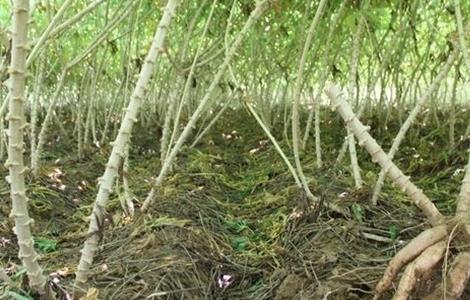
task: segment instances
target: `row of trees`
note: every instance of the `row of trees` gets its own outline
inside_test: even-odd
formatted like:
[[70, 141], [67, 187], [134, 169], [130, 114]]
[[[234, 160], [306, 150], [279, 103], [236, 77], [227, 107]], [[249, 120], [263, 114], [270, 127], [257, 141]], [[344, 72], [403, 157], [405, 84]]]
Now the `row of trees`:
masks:
[[[470, 7], [462, 7], [458, 0], [452, 3], [413, 1], [392, 1], [388, 3], [369, 1], [266, 1], [220, 3], [216, 0], [196, 2], [172, 0], [163, 5], [154, 1], [62, 1], [59, 5], [52, 1], [37, 1], [31, 8], [28, 0], [14, 0], [11, 9], [11, 30], [2, 30], [2, 59], [0, 63], [0, 78], [6, 82], [0, 114], [9, 123], [0, 122], [0, 156], [5, 158], [10, 175], [12, 210], [20, 251], [19, 256], [26, 268], [31, 287], [40, 294], [47, 295], [47, 279], [37, 261], [30, 228], [25, 181], [27, 170], [23, 154], [27, 152], [33, 176], [39, 176], [47, 139], [52, 134], [67, 136], [76, 143], [78, 157], [83, 155], [84, 147], [112, 142], [112, 150], [99, 186], [75, 279], [77, 294], [85, 291], [87, 279], [99, 241], [98, 233], [105, 216], [107, 204], [120, 168], [126, 167], [133, 127], [137, 121], [149, 128], [157, 115], [162, 131], [160, 146], [161, 167], [141, 208], [145, 212], [151, 205], [183, 146], [192, 138], [194, 146], [228, 107], [246, 107], [264, 130], [284, 160], [296, 183], [309, 199], [310, 209], [318, 209], [318, 198], [309, 190], [309, 180], [302, 170], [301, 152], [314, 146], [317, 168], [323, 167], [321, 120], [324, 107], [323, 91], [332, 80], [346, 87], [347, 101], [335, 87], [327, 87], [327, 94], [347, 123], [346, 139], [336, 162], [341, 162], [348, 152], [356, 188], [363, 186], [355, 139], [368, 150], [381, 167], [372, 201], [377, 202], [385, 176], [389, 176], [423, 211], [434, 227], [410, 243], [392, 262], [377, 290], [378, 297], [387, 289], [401, 267], [414, 259], [406, 271], [412, 274], [427, 271], [444, 255], [446, 238], [458, 228], [468, 235], [468, 219], [470, 172], [467, 166], [456, 217], [449, 222], [422, 192], [408, 180], [392, 162], [408, 130], [426, 106], [430, 107], [429, 116], [437, 116], [438, 106], [450, 110], [450, 120], [446, 124], [451, 145], [466, 138], [470, 132], [470, 123], [465, 132], [455, 132], [455, 120], [467, 111], [459, 109], [466, 103], [466, 81], [470, 71], [470, 61], [466, 44], [469, 30], [463, 21]], [[395, 109], [403, 123], [387, 155], [373, 140], [348, 105], [353, 107], [359, 117], [376, 107], [383, 107], [383, 129]], [[413, 276], [404, 276], [396, 299], [406, 299], [416, 283]], [[449, 274], [458, 298], [468, 279], [468, 272]], [[291, 145], [294, 155], [293, 165], [279, 144], [279, 138]], [[456, 260], [456, 270], [470, 262], [469, 253], [463, 252]], [[283, 124], [282, 136], [276, 136], [271, 130], [279, 123]], [[133, 212], [133, 203], [127, 198], [128, 213]], [[24, 141], [25, 133], [28, 139], [29, 150]], [[73, 124], [68, 128], [65, 119]]]

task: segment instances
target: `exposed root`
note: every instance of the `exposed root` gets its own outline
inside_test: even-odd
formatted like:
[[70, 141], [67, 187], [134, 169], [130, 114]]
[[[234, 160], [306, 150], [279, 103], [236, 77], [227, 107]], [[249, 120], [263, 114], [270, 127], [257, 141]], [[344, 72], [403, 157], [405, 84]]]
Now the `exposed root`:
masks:
[[[405, 271], [404, 271], [393, 299], [395, 300], [408, 299], [420, 281], [425, 280], [430, 277], [436, 266], [446, 254], [446, 250], [449, 246], [446, 240], [447, 234], [446, 226], [442, 225], [424, 231], [399, 252], [391, 261], [382, 279], [377, 285], [374, 299], [380, 299], [385, 292], [389, 289], [400, 270], [407, 264]], [[451, 270], [447, 274], [445, 280], [434, 289], [432, 293], [425, 297], [424, 300], [436, 300], [440, 299], [453, 300], [459, 299], [463, 293], [470, 278], [470, 251], [459, 253], [454, 259]], [[443, 291], [446, 291], [445, 297], [443, 297]]]
[[410, 242], [410, 243], [397, 253], [388, 266], [381, 281], [376, 285], [376, 294], [374, 299], [379, 299], [385, 291], [389, 289], [393, 281], [401, 268], [414, 259], [422, 253], [426, 253], [430, 248], [429, 247], [439, 242], [447, 236], [447, 230], [445, 225], [440, 225], [424, 231]]
[[[339, 87], [333, 85], [325, 91], [331, 101], [333, 108], [337, 110], [363, 147], [369, 152], [373, 161], [378, 163], [394, 184], [401, 188], [415, 204], [427, 217], [434, 228], [427, 230], [422, 233], [397, 254], [390, 263], [382, 279], [377, 285], [374, 299], [379, 299], [390, 286], [400, 270], [408, 264], [402, 277], [395, 295], [393, 299], [408, 299], [420, 280], [430, 275], [436, 265], [442, 259], [448, 246], [443, 239], [449, 236], [447, 229], [448, 225], [442, 225], [445, 221], [445, 217], [439, 211], [434, 203], [417, 187], [403, 173], [392, 161], [393, 155], [388, 156], [368, 132], [368, 128], [361, 123], [344, 97]], [[457, 299], [462, 293], [470, 275], [470, 257], [464, 254], [456, 261], [453, 269], [448, 275], [447, 282], [449, 282], [451, 292], [448, 292], [446, 284], [430, 295], [430, 299], [437, 299], [439, 290], [445, 291], [444, 296], [450, 293], [449, 299]], [[456, 217], [457, 221], [456, 229], [461, 224], [465, 225], [466, 232], [470, 232], [469, 226], [470, 200], [470, 157], [469, 159], [458, 202]], [[450, 68], [458, 54], [454, 51], [452, 61], [446, 66]], [[400, 141], [402, 131], [407, 129], [404, 125], [400, 130], [396, 140]], [[412, 113], [407, 121], [415, 117]], [[468, 235], [462, 240], [469, 240]], [[393, 145], [391, 152], [395, 150]]]
[[441, 241], [431, 246], [421, 253], [421, 255], [408, 265], [401, 279], [393, 300], [405, 300], [409, 298], [412, 292], [420, 279], [432, 272], [435, 267], [438, 263], [443, 257], [445, 252], [446, 246], [446, 241]]
[[444, 288], [441, 283], [431, 294], [424, 298], [424, 300], [432, 300], [443, 299], [443, 298], [442, 295], [444, 289], [446, 290], [446, 296], [444, 299], [451, 300], [457, 300], [462, 295], [470, 277], [470, 252], [462, 252], [455, 257], [452, 268], [447, 275], [446, 284], [448, 285]]

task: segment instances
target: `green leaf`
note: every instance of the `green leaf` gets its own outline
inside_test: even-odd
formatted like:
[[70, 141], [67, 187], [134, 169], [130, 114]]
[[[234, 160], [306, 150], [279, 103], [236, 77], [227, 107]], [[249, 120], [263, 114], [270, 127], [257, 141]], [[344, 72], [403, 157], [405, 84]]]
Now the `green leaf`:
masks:
[[8, 291], [7, 294], [8, 297], [9, 295], [12, 299], [17, 300], [33, 300], [33, 298], [25, 295], [22, 295], [12, 291]]
[[20, 270], [11, 276], [12, 281], [13, 280], [17, 280], [17, 279], [22, 277], [22, 275], [26, 274], [26, 268], [21, 268]]
[[392, 240], [395, 240], [398, 236], [398, 230], [397, 226], [393, 224], [389, 226], [389, 235]]
[[227, 219], [226, 224], [230, 229], [235, 231], [235, 232], [239, 233], [248, 228], [249, 228], [246, 220], [239, 220], [231, 221], [233, 220], [228, 220]]
[[364, 210], [362, 206], [360, 204], [354, 203], [351, 208], [352, 208], [352, 211], [355, 218], [358, 222], [362, 223], [364, 218]]
[[249, 241], [247, 237], [237, 237], [232, 240], [232, 245], [233, 249], [237, 251], [241, 251], [246, 250], [246, 249], [248, 245]]
[[57, 250], [57, 241], [43, 238], [36, 238], [34, 242], [35, 242], [35, 247], [39, 249], [42, 253], [48, 253], [53, 252]]

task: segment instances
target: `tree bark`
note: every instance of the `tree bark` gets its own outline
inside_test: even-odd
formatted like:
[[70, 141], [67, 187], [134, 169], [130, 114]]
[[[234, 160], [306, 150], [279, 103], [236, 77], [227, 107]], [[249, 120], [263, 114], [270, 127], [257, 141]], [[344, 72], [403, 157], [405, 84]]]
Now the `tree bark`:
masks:
[[137, 120], [138, 113], [149, 82], [153, 73], [155, 63], [161, 53], [163, 53], [163, 43], [171, 20], [180, 1], [178, 0], [169, 0], [164, 11], [162, 18], [158, 26], [150, 49], [146, 57], [137, 82], [117, 136], [113, 144], [112, 152], [108, 160], [104, 174], [100, 179], [99, 188], [91, 216], [88, 232], [88, 237], [81, 252], [82, 253], [76, 274], [75, 285], [79, 288], [83, 288], [87, 281], [90, 268], [93, 262], [94, 255], [98, 246], [100, 225], [104, 220], [106, 205], [114, 183], [118, 173], [118, 169], [123, 159], [126, 145], [129, 143], [131, 132], [134, 124]]
[[19, 257], [26, 269], [28, 276], [30, 286], [42, 295], [45, 291], [46, 279], [38, 262], [38, 256], [34, 248], [34, 242], [30, 227], [33, 222], [28, 213], [27, 203], [28, 199], [26, 195], [25, 178], [26, 169], [23, 158], [24, 144], [23, 135], [26, 124], [24, 112], [25, 94], [26, 58], [28, 40], [27, 40], [29, 0], [15, 0], [13, 4], [12, 54], [11, 63], [9, 71], [10, 75], [10, 86], [9, 111], [7, 118], [9, 125], [8, 161], [5, 164], [9, 171], [9, 175], [7, 178], [10, 184], [10, 188], [12, 204], [11, 216], [14, 220], [15, 224], [13, 230], [17, 236], [19, 248]]

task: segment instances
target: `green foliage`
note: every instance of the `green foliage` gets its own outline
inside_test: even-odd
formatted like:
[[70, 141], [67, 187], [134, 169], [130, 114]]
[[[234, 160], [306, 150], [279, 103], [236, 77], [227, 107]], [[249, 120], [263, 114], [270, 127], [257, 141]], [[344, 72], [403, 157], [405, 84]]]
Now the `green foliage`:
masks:
[[9, 25], [8, 22], [10, 21], [11, 11], [11, 6], [10, 8], [11, 1], [7, 0], [0, 0], [0, 30], [7, 27]]
[[23, 278], [24, 275], [26, 275], [26, 269], [24, 268], [20, 268], [15, 274], [11, 276], [11, 279], [14, 281], [16, 281]]
[[6, 291], [6, 296], [10, 297], [10, 299], [17, 300], [33, 300], [33, 298], [27, 295], [18, 293], [13, 291], [8, 291], [7, 293]]
[[[221, 124], [216, 135], [211, 136], [211, 146], [195, 150], [185, 149], [187, 156], [180, 156], [174, 172], [162, 187], [163, 195], [168, 190], [181, 197], [162, 200], [154, 216], [146, 218], [145, 225], [155, 230], [176, 229], [193, 230], [190, 236], [196, 236], [201, 232], [212, 238], [208, 253], [221, 253], [244, 265], [283, 265], [285, 256], [282, 251], [302, 244], [298, 239], [311, 239], [300, 230], [316, 224], [298, 224], [290, 218], [298, 193], [292, 178], [270, 145], [261, 147], [259, 135], [252, 134], [258, 128], [249, 122], [249, 117], [244, 116], [236, 125]], [[79, 125], [66, 133], [91, 125], [100, 134], [108, 115], [114, 90], [129, 78], [129, 82], [118, 96], [121, 103], [115, 103], [117, 120], [134, 84], [139, 68], [152, 42], [152, 37], [165, 0], [109, 0], [63, 33], [48, 41], [44, 49], [46, 60], [42, 105], [47, 108], [49, 94], [57, 85], [57, 77], [68, 63], [90, 46], [113, 17], [123, 12], [129, 3], [133, 5], [124, 21], [80, 64], [69, 72], [65, 85], [72, 90], [71, 97], [64, 92], [55, 111], [56, 125], [65, 120]], [[307, 82], [315, 85], [327, 66], [320, 55], [336, 56], [335, 67], [339, 69], [338, 81], [346, 81], [350, 65], [351, 35], [355, 30], [359, 17], [365, 17], [367, 24], [361, 44], [358, 81], [360, 90], [365, 86], [365, 75], [380, 63], [386, 50], [391, 48], [392, 62], [380, 80], [386, 84], [397, 73], [407, 79], [416, 66], [424, 81], [434, 76], [434, 66], [439, 66], [448, 50], [448, 36], [455, 30], [454, 17], [445, 1], [371, 1], [368, 10], [360, 11], [358, 1], [350, 1], [330, 46], [325, 43], [333, 18], [343, 0], [329, 1], [314, 37], [316, 51], [309, 54], [306, 68], [311, 70]], [[294, 79], [300, 51], [304, 41], [306, 28], [313, 17], [318, 1], [276, 0], [251, 31], [231, 64], [232, 75], [243, 85], [250, 85], [245, 91], [269, 99], [256, 105], [259, 110], [273, 110], [272, 116], [285, 110], [288, 119], [289, 105], [279, 110], [269, 102], [274, 83], [288, 84]], [[160, 108], [165, 113], [166, 90], [171, 89], [174, 78], [185, 73], [200, 42], [204, 44], [199, 63], [213, 57], [196, 68], [198, 87], [190, 97], [191, 105], [182, 107], [183, 114], [190, 113], [222, 60], [227, 46], [231, 44], [252, 10], [254, 1], [219, 1], [206, 39], [201, 41], [200, 34], [208, 17], [208, 0], [196, 20], [195, 31], [189, 34], [188, 56], [180, 60], [179, 55], [192, 19], [200, 9], [201, 1], [183, 1], [168, 35], [164, 54], [156, 67], [155, 95], [151, 86], [145, 101], [153, 110], [143, 110], [142, 117], [153, 119]], [[79, 224], [73, 230], [85, 231], [86, 217], [91, 211], [100, 168], [105, 165], [109, 148], [93, 147], [91, 151], [101, 152], [100, 161], [83, 168], [94, 170], [86, 176], [77, 170], [75, 185], [86, 177], [89, 184], [84, 192], [68, 184], [66, 193], [42, 182], [29, 184], [30, 208], [35, 218], [62, 219]], [[438, 155], [431, 150], [427, 141], [418, 147], [416, 143], [423, 136], [417, 134], [411, 144], [419, 149], [404, 148], [396, 159], [442, 210], [453, 211], [462, 174], [455, 178], [455, 149], [441, 150]], [[146, 162], [136, 146], [131, 148], [138, 154], [131, 158], [130, 182], [137, 199], [149, 191], [150, 179], [159, 163], [157, 158]], [[29, 37], [33, 46], [64, 1], [36, 1], [38, 5], [31, 18]], [[336, 194], [330, 182], [332, 178], [323, 170], [318, 171], [312, 164], [312, 147], [307, 147], [302, 157], [309, 181], [319, 194], [325, 189], [327, 202]], [[335, 119], [322, 108], [322, 140], [325, 157], [334, 156], [345, 131], [328, 125]], [[58, 242], [48, 238], [37, 238], [34, 245], [39, 251], [59, 257]], [[363, 226], [368, 225], [369, 210], [365, 204], [354, 203], [350, 206], [355, 221]], [[0, 30], [5, 29], [11, 21], [10, 0], [0, 0]], [[87, 5], [90, 1], [74, 1], [60, 22], [68, 20]], [[389, 220], [379, 231], [394, 240], [399, 236], [399, 227]], [[47, 151], [63, 151], [57, 157], [67, 156], [57, 143], [60, 134], [48, 136]], [[388, 185], [383, 194], [391, 204], [406, 197]], [[229, 132], [234, 128], [244, 133], [240, 140], [218, 140], [221, 132]], [[159, 128], [160, 124], [149, 121], [137, 134], [144, 135], [153, 143], [158, 136], [148, 133], [149, 127]], [[363, 163], [367, 184], [375, 182], [376, 168]], [[422, 138], [444, 140], [442, 126]], [[8, 291], [7, 296], [18, 300], [31, 299], [23, 293]], [[84, 118], [89, 103], [94, 112], [93, 126]], [[58, 226], [40, 231], [44, 236], [59, 235]], [[263, 280], [250, 275], [253, 290], [264, 284]], [[396, 132], [399, 128], [389, 128], [379, 116], [377, 123], [388, 132]], [[181, 208], [181, 201], [188, 201], [196, 209], [188, 212]], [[227, 30], [228, 16], [235, 2], [231, 29]], [[11, 278], [21, 282], [26, 271], [22, 269]], [[71, 208], [75, 211], [70, 219], [58, 214]], [[119, 206], [116, 199], [106, 208], [115, 213]], [[76, 160], [68, 166], [68, 174], [83, 166], [75, 164]], [[111, 123], [109, 131], [114, 136], [119, 123]], [[334, 185], [342, 185], [342, 178], [348, 178], [343, 172], [341, 178], [334, 178]], [[28, 72], [35, 75], [38, 65], [35, 61]], [[468, 3], [462, 3], [463, 15], [468, 16]], [[273, 126], [273, 133], [280, 138], [282, 129]], [[392, 44], [394, 35], [398, 35], [401, 47]], [[398, 33], [402, 20], [406, 20], [403, 33]], [[141, 137], [133, 135], [136, 144], [142, 145]], [[419, 152], [425, 162], [411, 157]], [[376, 134], [388, 142], [392, 137]], [[275, 120], [265, 120], [282, 123], [282, 115]], [[283, 149], [289, 150], [288, 142], [284, 140]], [[138, 162], [142, 164], [141, 169], [131, 165]], [[298, 256], [305, 260], [316, 261], [310, 257]], [[100, 64], [105, 65], [101, 73], [97, 71]], [[412, 3], [417, 3], [416, 11], [411, 10]], [[253, 155], [249, 154], [250, 148], [257, 148]], [[442, 189], [442, 182], [448, 182], [446, 189]], [[75, 115], [64, 117], [70, 110]], [[307, 232], [318, 234], [317, 228]], [[309, 245], [302, 249], [316, 250]], [[76, 206], [72, 199], [81, 201]], [[44, 119], [44, 110], [38, 114]], [[27, 80], [30, 86], [35, 80]], [[341, 217], [333, 221], [343, 222]], [[389, 119], [399, 119], [394, 115]]]
[[249, 228], [246, 220], [233, 220], [235, 221], [229, 220], [225, 220], [226, 224], [229, 229], [235, 231], [236, 233], [240, 233]]
[[58, 248], [58, 242], [54, 240], [43, 238], [35, 238], [34, 242], [35, 246], [40, 252], [44, 253], [48, 253], [56, 251]]
[[[101, 75], [104, 81], [96, 84], [116, 84], [116, 80], [124, 81], [127, 75], [134, 76], [151, 43], [156, 22], [160, 17], [166, 1], [112, 1], [101, 4], [91, 13], [59, 35], [50, 40], [46, 48], [48, 74], [44, 80], [51, 87], [57, 83], [57, 77], [68, 63], [84, 51], [114, 17], [124, 12], [130, 13], [102, 42], [100, 46], [85, 59], [86, 62], [68, 72], [74, 86], [91, 70], [96, 71], [98, 62], [105, 61], [106, 68]], [[358, 17], [365, 17], [369, 32], [364, 35], [361, 52], [361, 60], [367, 59], [367, 64], [359, 63], [359, 74], [366, 74], [368, 66], [383, 54], [383, 49], [394, 46], [389, 44], [404, 18], [411, 19], [405, 25], [406, 30], [401, 34], [407, 39], [404, 48], [411, 50], [403, 54], [398, 51], [393, 54], [398, 67], [407, 73], [412, 71], [420, 58], [412, 50], [416, 50], [423, 56], [427, 47], [436, 58], [447, 49], [448, 35], [456, 29], [451, 4], [440, 1], [425, 2], [405, 1], [371, 1], [366, 9], [361, 10], [358, 1], [351, 1], [347, 6], [330, 46], [339, 52], [335, 65], [341, 72], [340, 81], [346, 78], [349, 59], [351, 34], [356, 29]], [[231, 65], [237, 78], [239, 73], [248, 80], [255, 78], [264, 84], [278, 80], [293, 79], [306, 28], [317, 9], [318, 1], [294, 1], [278, 0], [273, 2], [250, 34]], [[175, 67], [188, 66], [200, 41], [200, 34], [208, 17], [210, 1], [189, 1], [182, 4], [177, 13], [167, 43], [172, 59], [163, 59], [158, 69], [165, 70]], [[235, 1], [231, 30], [226, 31], [233, 2], [219, 1], [206, 39], [203, 43], [203, 58], [212, 55], [215, 49], [209, 50], [210, 46], [226, 37], [230, 43], [242, 27], [254, 6], [252, 1]], [[320, 60], [331, 22], [343, 1], [329, 1], [315, 34], [314, 43], [318, 48], [307, 61], [307, 68], [312, 73], [307, 80], [313, 84], [327, 66]], [[43, 32], [63, 3], [62, 1], [37, 1], [30, 25], [30, 39], [35, 42]], [[220, 55], [196, 70], [199, 82], [209, 81], [213, 69], [220, 64]], [[188, 55], [183, 61], [175, 60], [188, 33], [188, 27], [196, 13], [200, 14], [194, 25], [195, 31], [189, 36]], [[0, 27], [7, 28], [10, 24], [11, 9], [9, 0], [0, 0]], [[63, 23], [91, 3], [84, 1], [74, 1], [64, 14]], [[469, 4], [460, 1], [464, 15], [468, 12]], [[372, 37], [382, 43], [378, 50], [372, 41]], [[34, 63], [31, 67], [33, 72], [38, 66]], [[201, 2], [205, 5], [200, 12]]]
[[393, 240], [395, 240], [398, 236], [399, 233], [398, 228], [395, 224], [393, 224], [389, 226], [389, 237]]
[[351, 209], [356, 220], [357, 221], [360, 223], [361, 223], [364, 221], [365, 213], [363, 206], [357, 203], [355, 203], [351, 205]]
[[247, 249], [249, 245], [249, 240], [247, 237], [241, 236], [243, 237], [237, 237], [233, 238], [232, 243], [232, 245], [233, 249], [240, 252], [241, 251], [247, 250]]
[[10, 281], [9, 285], [4, 285], [3, 286], [4, 282], [0, 282], [0, 299], [26, 300], [33, 300], [34, 298], [30, 296], [27, 292], [22, 289], [26, 274], [26, 268], [22, 267], [16, 272], [10, 276]]

